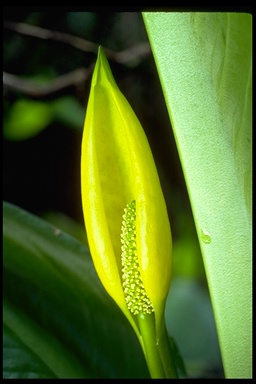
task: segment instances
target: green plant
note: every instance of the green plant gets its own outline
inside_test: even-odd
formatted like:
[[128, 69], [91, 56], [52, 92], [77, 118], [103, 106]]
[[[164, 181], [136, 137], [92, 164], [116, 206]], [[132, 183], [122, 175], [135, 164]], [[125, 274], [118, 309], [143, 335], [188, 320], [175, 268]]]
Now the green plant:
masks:
[[[223, 362], [226, 377], [251, 377], [251, 128], [251, 16], [247, 14], [209, 13], [160, 13], [143, 13], [144, 19], [163, 89], [184, 173], [202, 253], [215, 316]], [[150, 377], [140, 344], [129, 322], [100, 284], [87, 247], [57, 227], [12, 204], [3, 203], [3, 220], [4, 358], [4, 378], [105, 378]], [[74, 97], [65, 97], [43, 104], [27, 101], [22, 104], [22, 110], [34, 110], [28, 126], [25, 115], [21, 121], [25, 130], [21, 133], [16, 114], [21, 105], [19, 99], [12, 105], [16, 108], [8, 116], [4, 134], [11, 140], [23, 140], [37, 134], [57, 117], [75, 127], [82, 126], [83, 108]], [[192, 325], [201, 317], [206, 317], [206, 298], [193, 281], [178, 279], [176, 270], [167, 303], [166, 320], [171, 335], [176, 338], [169, 320], [174, 319], [183, 325], [182, 333], [191, 334]], [[192, 268], [179, 262], [194, 254], [195, 242], [188, 237], [189, 219], [180, 223], [182, 230], [179, 238], [174, 234], [174, 268], [178, 262], [184, 276], [199, 275], [198, 263], [191, 256]], [[193, 369], [190, 363], [191, 356], [196, 354], [200, 341], [208, 335], [208, 327], [204, 332], [202, 327], [194, 340], [191, 355], [184, 358], [190, 376], [204, 377], [204, 367]], [[71, 16], [84, 21], [79, 25], [88, 25], [92, 30], [96, 15], [79, 13]], [[41, 115], [46, 109], [48, 116], [39, 124], [33, 124], [36, 109]], [[73, 233], [77, 225], [69, 221], [66, 228]], [[195, 319], [188, 318], [196, 306], [198, 311]], [[178, 213], [183, 207], [174, 200], [170, 204], [177, 205]], [[182, 303], [183, 295], [187, 295], [187, 308]], [[29, 16], [32, 21], [40, 17], [38, 13]], [[169, 300], [177, 300], [170, 311]], [[72, 62], [79, 59], [71, 51]], [[86, 244], [79, 227], [79, 237]], [[21, 158], [15, 158], [16, 169]], [[185, 313], [188, 317], [187, 322], [183, 324]], [[184, 342], [189, 345], [190, 336]], [[39, 88], [46, 93], [46, 88]], [[175, 346], [171, 340], [173, 351]]]
[[167, 209], [153, 157], [145, 134], [135, 114], [116, 84], [104, 52], [100, 46], [93, 76], [83, 132], [81, 162], [81, 180], [83, 211], [91, 254], [98, 275], [104, 287], [123, 312], [133, 327], [143, 350], [152, 378], [177, 377], [176, 368], [170, 356], [171, 352], [168, 342], [164, 317], [165, 304], [170, 285], [172, 264], [172, 241]]

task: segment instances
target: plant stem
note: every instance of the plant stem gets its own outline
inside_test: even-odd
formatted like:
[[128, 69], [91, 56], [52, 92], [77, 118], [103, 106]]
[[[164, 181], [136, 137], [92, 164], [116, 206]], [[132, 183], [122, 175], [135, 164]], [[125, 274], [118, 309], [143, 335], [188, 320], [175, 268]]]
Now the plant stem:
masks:
[[143, 339], [145, 357], [151, 377], [152, 378], [166, 378], [165, 371], [163, 367], [161, 359], [158, 348], [156, 335], [155, 324], [154, 313], [149, 314], [138, 314], [138, 321], [142, 339]]
[[159, 351], [161, 358], [162, 363], [165, 371], [166, 377], [171, 378], [178, 378], [178, 375], [176, 367], [174, 361], [173, 354], [165, 324], [164, 322], [163, 327], [163, 331], [159, 340]]

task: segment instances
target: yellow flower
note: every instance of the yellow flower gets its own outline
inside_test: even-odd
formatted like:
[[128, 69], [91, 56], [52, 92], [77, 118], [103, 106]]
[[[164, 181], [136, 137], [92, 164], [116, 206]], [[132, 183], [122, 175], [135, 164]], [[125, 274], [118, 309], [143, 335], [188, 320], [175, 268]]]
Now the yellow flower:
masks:
[[170, 228], [166, 206], [154, 160], [146, 137], [141, 125], [131, 107], [117, 86], [102, 48], [99, 48], [98, 56], [92, 79], [90, 94], [86, 114], [82, 143], [81, 168], [81, 181], [83, 210], [85, 223], [91, 255], [98, 275], [105, 289], [118, 305], [129, 320], [140, 339], [140, 330], [136, 316], [141, 313], [145, 314], [154, 312], [157, 333], [161, 331], [166, 297], [170, 286], [172, 244]]

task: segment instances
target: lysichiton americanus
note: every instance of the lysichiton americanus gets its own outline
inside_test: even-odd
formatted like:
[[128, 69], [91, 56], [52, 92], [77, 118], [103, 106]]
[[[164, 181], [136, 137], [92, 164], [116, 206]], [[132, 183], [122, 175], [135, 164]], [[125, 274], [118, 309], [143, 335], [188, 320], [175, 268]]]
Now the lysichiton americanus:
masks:
[[98, 57], [93, 74], [90, 93], [87, 107], [82, 141], [81, 172], [82, 203], [85, 223], [91, 255], [98, 275], [105, 289], [128, 318], [139, 338], [141, 334], [138, 319], [139, 314], [153, 314], [155, 321], [157, 333], [161, 331], [161, 324], [163, 320], [165, 301], [169, 290], [171, 274], [172, 243], [170, 226], [165, 202], [154, 160], [146, 136], [140, 123], [128, 102], [117, 86], [102, 48], [99, 48]]

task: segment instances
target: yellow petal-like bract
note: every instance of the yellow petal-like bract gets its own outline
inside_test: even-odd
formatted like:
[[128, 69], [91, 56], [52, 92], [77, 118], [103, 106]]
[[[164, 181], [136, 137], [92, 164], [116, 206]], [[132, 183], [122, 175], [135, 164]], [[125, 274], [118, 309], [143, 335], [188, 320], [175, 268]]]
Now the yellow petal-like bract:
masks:
[[81, 173], [82, 203], [86, 229], [92, 258], [99, 277], [106, 290], [126, 315], [135, 329], [137, 328], [136, 321], [127, 307], [123, 283], [121, 254], [122, 254], [121, 232], [124, 209], [131, 202], [136, 201], [136, 249], [140, 276], [147, 295], [155, 311], [156, 325], [158, 327], [163, 317], [165, 302], [169, 289], [171, 274], [171, 264], [172, 246], [171, 233], [166, 206], [153, 157], [146, 137], [141, 125], [131, 107], [117, 86], [102, 48], [99, 48], [98, 57], [93, 74], [89, 99], [87, 108], [82, 142]]

